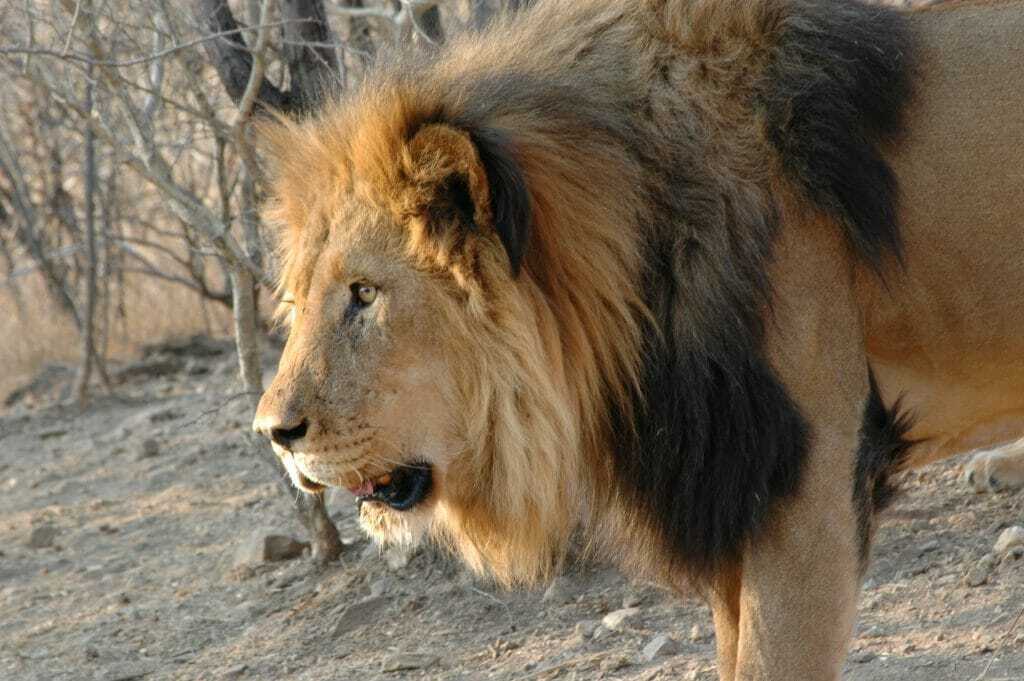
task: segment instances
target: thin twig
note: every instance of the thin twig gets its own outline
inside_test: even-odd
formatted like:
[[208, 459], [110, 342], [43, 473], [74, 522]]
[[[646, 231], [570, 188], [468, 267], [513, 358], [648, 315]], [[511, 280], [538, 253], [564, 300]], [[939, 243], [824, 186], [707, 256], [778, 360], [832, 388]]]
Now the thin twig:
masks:
[[182, 424], [182, 426], [191, 426], [210, 416], [217, 414], [233, 402], [244, 397], [248, 397], [259, 393], [251, 391], [245, 391], [232, 394], [225, 398], [221, 403], [216, 406], [201, 412], [191, 420]]
[[986, 677], [994, 662], [998, 655], [1003, 649], [1024, 615], [1024, 606], [1016, 616], [1007, 632], [1003, 635], [997, 648], [993, 651], [989, 660], [981, 674], [971, 681], [983, 681]]
[[238, 105], [238, 111], [235, 124], [236, 134], [240, 133], [242, 127], [251, 114], [256, 101], [256, 97], [264, 78], [265, 62], [264, 56], [268, 45], [269, 35], [266, 24], [269, 15], [270, 5], [270, 0], [262, 0], [259, 17], [259, 29], [255, 43], [250, 52], [252, 56], [252, 64], [248, 83]]
[[80, 15], [81, 7], [81, 0], [77, 0], [71, 23], [62, 53], [66, 56], [69, 51], [74, 34], [74, 31]]
[[272, 22], [265, 25], [246, 27], [211, 33], [148, 55], [126, 60], [99, 60], [77, 52], [70, 52], [66, 54], [60, 51], [44, 48], [33, 48], [25, 46], [0, 46], [0, 55], [7, 54], [19, 54], [48, 56], [99, 66], [118, 67], [125, 67], [137, 65], [160, 59], [176, 52], [191, 48], [209, 41], [243, 32], [283, 26], [288, 24], [308, 22], [312, 19], [296, 19]]

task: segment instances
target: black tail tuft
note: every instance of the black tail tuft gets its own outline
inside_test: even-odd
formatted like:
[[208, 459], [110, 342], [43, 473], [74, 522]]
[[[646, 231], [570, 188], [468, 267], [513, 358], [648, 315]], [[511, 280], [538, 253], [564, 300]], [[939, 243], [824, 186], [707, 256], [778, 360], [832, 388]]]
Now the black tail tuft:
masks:
[[912, 424], [909, 415], [900, 413], [899, 399], [890, 409], [885, 406], [879, 393], [873, 373], [869, 377], [870, 390], [865, 406], [856, 461], [854, 495], [854, 504], [858, 514], [858, 528], [861, 544], [861, 561], [866, 563], [875, 514], [887, 507], [895, 496], [897, 489], [892, 480], [892, 475], [902, 467], [912, 446], [917, 443], [906, 438]]

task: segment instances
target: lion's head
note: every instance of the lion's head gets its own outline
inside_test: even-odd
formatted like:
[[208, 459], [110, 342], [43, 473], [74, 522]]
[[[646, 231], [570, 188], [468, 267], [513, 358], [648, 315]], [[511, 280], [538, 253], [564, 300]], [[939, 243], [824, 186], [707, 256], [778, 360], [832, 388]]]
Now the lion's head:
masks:
[[[254, 427], [271, 438], [296, 487], [313, 493], [328, 485], [348, 488], [360, 499], [362, 525], [382, 542], [415, 542], [426, 533], [454, 547], [474, 568], [487, 569], [504, 582], [530, 581], [548, 575], [586, 505], [585, 456], [602, 415], [595, 408], [606, 392], [622, 389], [634, 364], [628, 351], [638, 345], [627, 268], [638, 257], [629, 238], [610, 226], [603, 242], [589, 245], [573, 235], [631, 208], [629, 199], [595, 191], [587, 202], [588, 181], [602, 179], [549, 144], [531, 145], [530, 120], [473, 120], [419, 87], [391, 84], [303, 123], [277, 122], [263, 132], [277, 172], [267, 215], [280, 229], [282, 315], [291, 329], [277, 375], [259, 405]], [[585, 196], [567, 217], [561, 195], [568, 180]], [[543, 226], [557, 216], [561, 230], [546, 232]], [[551, 252], [572, 253], [551, 267]]]

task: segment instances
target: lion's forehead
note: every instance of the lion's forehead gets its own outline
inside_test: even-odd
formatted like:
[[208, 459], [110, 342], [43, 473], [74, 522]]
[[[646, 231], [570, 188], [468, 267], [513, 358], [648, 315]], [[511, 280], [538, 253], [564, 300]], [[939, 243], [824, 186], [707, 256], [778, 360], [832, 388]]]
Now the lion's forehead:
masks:
[[299, 299], [305, 298], [313, 287], [329, 290], [339, 285], [360, 281], [376, 285], [399, 278], [410, 268], [405, 254], [406, 239], [400, 227], [382, 211], [363, 206], [352, 207], [343, 203], [336, 213], [308, 223], [303, 227], [301, 237], [282, 244], [285, 266], [282, 275], [283, 288]]

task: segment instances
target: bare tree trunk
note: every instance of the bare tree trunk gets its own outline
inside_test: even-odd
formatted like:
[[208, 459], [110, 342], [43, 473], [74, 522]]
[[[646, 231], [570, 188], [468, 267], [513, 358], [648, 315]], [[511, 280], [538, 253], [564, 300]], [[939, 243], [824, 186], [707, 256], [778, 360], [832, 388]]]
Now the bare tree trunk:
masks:
[[435, 45], [439, 45], [444, 42], [445, 38], [440, 11], [437, 4], [426, 5], [422, 10], [418, 9], [414, 10], [415, 20], [420, 31]]
[[285, 44], [283, 50], [287, 61], [292, 84], [289, 92], [294, 107], [301, 110], [312, 110], [331, 92], [337, 91], [339, 83], [343, 82], [344, 74], [342, 70], [343, 60], [339, 60], [335, 49], [329, 46], [335, 41], [329, 28], [322, 0], [281, 0], [281, 11]]
[[[85, 128], [85, 308], [82, 313], [81, 339], [82, 343], [82, 365], [75, 380], [74, 398], [83, 404], [89, 397], [89, 381], [92, 377], [93, 359], [96, 355], [94, 331], [96, 314], [96, 137], [91, 128]], [[85, 98], [85, 110], [92, 116], [93, 100], [93, 89], [92, 66], [86, 71]]]
[[[210, 41], [209, 55], [227, 92], [240, 108], [232, 130], [243, 165], [241, 212], [247, 261], [257, 267], [261, 265], [258, 213], [254, 177], [257, 167], [246, 134], [247, 119], [264, 106], [286, 110], [315, 104], [324, 88], [331, 84], [324, 74], [331, 51], [321, 47], [307, 46], [289, 53], [289, 65], [293, 79], [290, 91], [285, 94], [264, 79], [264, 51], [267, 41], [265, 22], [270, 5], [264, 0], [259, 5], [260, 27], [251, 52], [239, 34], [231, 40]], [[231, 263], [231, 276], [236, 343], [242, 379], [254, 411], [262, 393], [262, 371], [260, 365], [258, 315], [252, 271], [239, 263]], [[280, 474], [280, 467], [268, 444], [262, 442], [252, 444], [273, 467], [276, 479], [282, 481], [288, 494], [293, 498], [300, 520], [310, 534], [314, 559], [321, 563], [336, 560], [343, 549], [337, 530], [328, 516], [322, 495], [295, 495]], [[294, 35], [305, 41], [328, 41], [330, 37], [321, 0], [296, 0], [288, 3], [284, 11], [292, 22], [302, 22]], [[238, 25], [225, 0], [198, 0], [199, 12], [211, 30], [228, 30]]]
[[[366, 17], [352, 16], [349, 20], [349, 32], [348, 45], [357, 55], [364, 70], [372, 62], [376, 49], [370, 33], [370, 24]], [[363, 0], [339, 0], [343, 7], [359, 9], [364, 8]]]
[[[242, 34], [235, 32], [204, 43], [208, 56], [229, 96], [237, 103], [245, 93], [253, 67], [253, 56]], [[219, 33], [239, 30], [239, 26], [226, 0], [197, 0], [196, 4], [198, 17], [202, 25], [212, 33]], [[287, 92], [283, 92], [266, 79], [261, 79], [255, 97], [256, 110], [267, 107], [281, 111], [290, 111], [293, 107], [293, 99]]]

